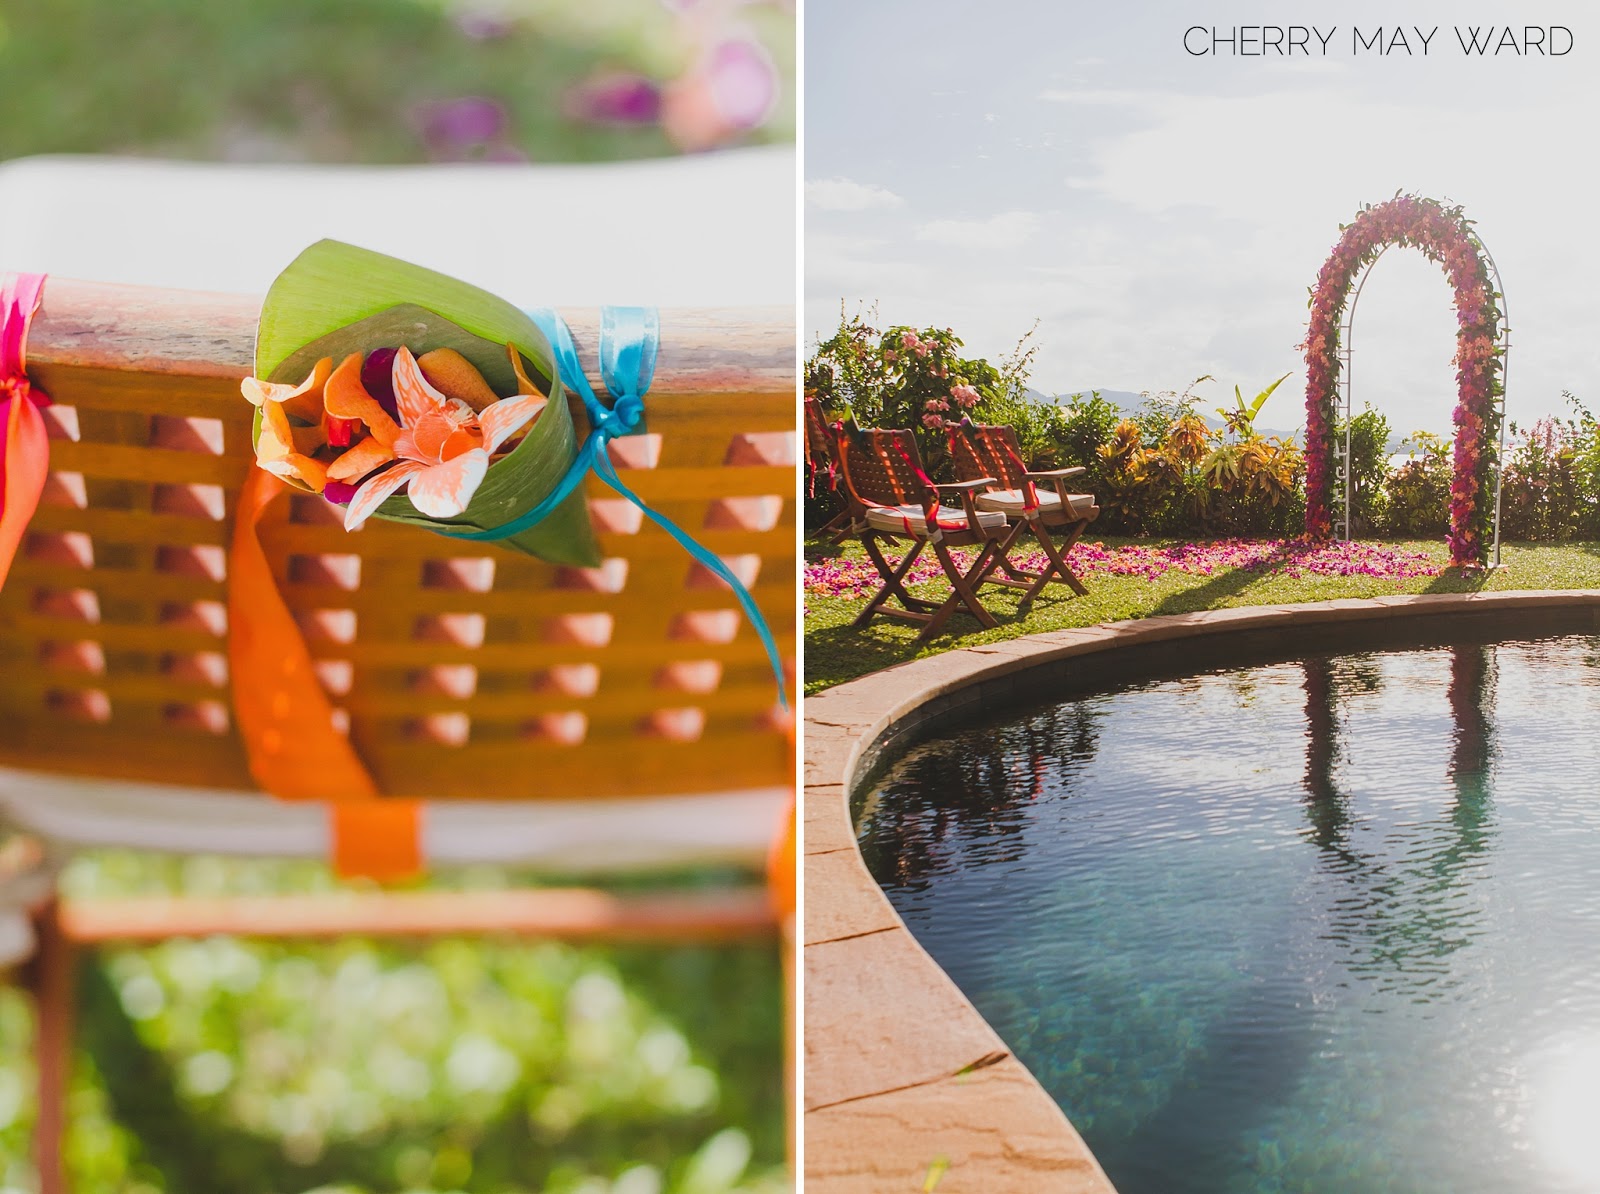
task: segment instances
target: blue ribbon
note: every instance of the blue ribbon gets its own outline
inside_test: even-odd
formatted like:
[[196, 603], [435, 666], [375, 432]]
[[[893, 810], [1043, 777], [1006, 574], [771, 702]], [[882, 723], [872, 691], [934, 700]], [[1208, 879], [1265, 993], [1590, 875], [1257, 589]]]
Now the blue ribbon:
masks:
[[592, 428], [573, 462], [551, 493], [529, 510], [498, 527], [477, 531], [447, 531], [454, 538], [479, 541], [504, 539], [523, 532], [545, 518], [571, 494], [591, 470], [681, 545], [695, 559], [730, 586], [762, 643], [778, 684], [780, 704], [788, 709], [781, 656], [769, 626], [749, 591], [718, 556], [703, 547], [672, 521], [650, 507], [621, 481], [605, 449], [610, 440], [637, 430], [644, 413], [643, 397], [653, 380], [659, 337], [658, 313], [654, 308], [603, 307], [598, 361], [603, 379], [615, 402], [609, 410], [596, 398], [583, 369], [569, 327], [554, 309], [543, 308], [526, 311], [551, 343], [561, 383], [582, 397]]

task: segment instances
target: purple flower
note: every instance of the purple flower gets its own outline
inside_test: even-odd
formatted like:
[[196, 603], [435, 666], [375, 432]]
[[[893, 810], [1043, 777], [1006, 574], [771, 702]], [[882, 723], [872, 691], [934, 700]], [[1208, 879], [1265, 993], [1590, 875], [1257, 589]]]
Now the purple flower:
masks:
[[659, 119], [661, 111], [661, 91], [655, 82], [641, 75], [621, 72], [603, 72], [577, 84], [570, 89], [564, 99], [564, 110], [570, 119], [586, 123], [618, 126], [655, 124]]

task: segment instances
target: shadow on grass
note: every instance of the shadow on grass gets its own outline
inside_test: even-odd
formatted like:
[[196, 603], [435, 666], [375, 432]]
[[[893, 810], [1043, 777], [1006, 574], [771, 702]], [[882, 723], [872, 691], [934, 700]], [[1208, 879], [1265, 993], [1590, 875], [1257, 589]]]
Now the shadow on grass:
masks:
[[[1057, 604], [1079, 599], [1063, 586], [1053, 585], [1026, 608], [1017, 608], [1017, 591], [985, 585], [980, 592], [980, 599], [999, 626], [985, 629], [967, 612], [959, 611], [948, 620], [937, 637], [919, 645], [914, 640], [921, 626], [881, 615], [859, 629], [850, 622], [824, 628], [807, 628], [805, 635], [807, 693], [912, 660], [925, 653], [935, 654], [961, 647], [996, 641], [995, 632], [1025, 628], [1028, 623]], [[924, 587], [923, 595], [939, 600], [949, 593]], [[1036, 629], [1042, 630], [1054, 627], [1045, 619], [1040, 619]]]
[[1436, 594], [1478, 592], [1487, 586], [1491, 573], [1483, 569], [1464, 569], [1458, 566], [1451, 566], [1442, 571], [1432, 579], [1423, 592], [1427, 594]]
[[822, 537], [812, 528], [807, 528], [806, 535], [803, 544], [803, 555], [805, 562], [812, 562], [824, 559], [835, 559], [846, 555], [846, 546], [852, 541], [848, 540], [842, 543], [833, 543], [831, 536]]
[[1269, 574], [1289, 557], [1288, 549], [1281, 549], [1276, 556], [1256, 566], [1236, 568], [1215, 575], [1201, 584], [1172, 593], [1150, 610], [1147, 617], [1195, 612], [1215, 608], [1228, 599], [1238, 596], [1251, 585]]

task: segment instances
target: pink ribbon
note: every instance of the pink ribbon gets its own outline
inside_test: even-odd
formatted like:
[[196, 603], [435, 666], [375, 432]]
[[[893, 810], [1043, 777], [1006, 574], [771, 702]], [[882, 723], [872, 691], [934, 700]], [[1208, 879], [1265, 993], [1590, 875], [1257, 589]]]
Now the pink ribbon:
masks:
[[26, 339], [30, 322], [42, 299], [45, 274], [7, 274], [0, 278], [0, 586], [4, 581], [39, 501], [48, 475], [48, 438], [40, 409], [51, 401], [45, 393], [32, 387], [26, 376]]

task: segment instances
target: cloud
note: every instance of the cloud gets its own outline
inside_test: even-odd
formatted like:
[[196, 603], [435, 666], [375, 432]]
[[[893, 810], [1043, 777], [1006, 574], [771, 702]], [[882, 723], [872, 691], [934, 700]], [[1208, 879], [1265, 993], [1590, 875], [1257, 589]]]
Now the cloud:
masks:
[[836, 177], [831, 179], [807, 181], [805, 189], [807, 204], [824, 211], [859, 211], [902, 207], [905, 202], [902, 197], [881, 186], [857, 182], [843, 177]]
[[1039, 218], [1034, 212], [1012, 211], [981, 220], [937, 220], [922, 224], [916, 231], [917, 239], [959, 248], [994, 251], [1018, 248], [1032, 238], [1039, 225]]

